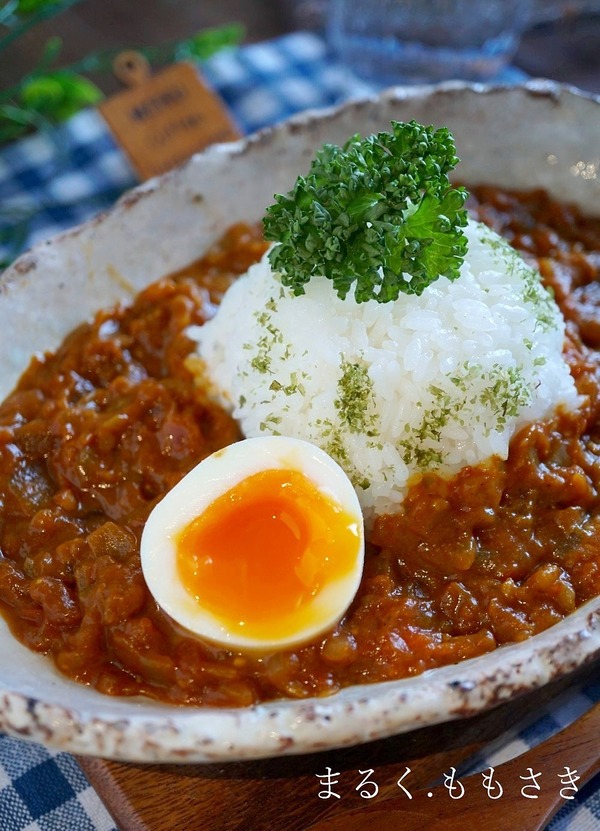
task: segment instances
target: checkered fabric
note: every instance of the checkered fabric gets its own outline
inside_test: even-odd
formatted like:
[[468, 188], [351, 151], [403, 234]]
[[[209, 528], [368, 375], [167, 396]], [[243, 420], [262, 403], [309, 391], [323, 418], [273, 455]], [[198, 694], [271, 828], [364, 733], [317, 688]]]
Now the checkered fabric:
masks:
[[[0, 151], [0, 260], [9, 260], [26, 247], [80, 222], [111, 205], [123, 191], [135, 184], [134, 174], [97, 112], [84, 111], [56, 130], [20, 141]], [[246, 133], [279, 121], [301, 110], [331, 105], [348, 97], [373, 91], [334, 62], [319, 35], [296, 33], [270, 42], [255, 44], [219, 54], [201, 68], [205, 78], [224, 98], [240, 128]], [[0, 734], [0, 831], [116, 831], [113, 821], [71, 756]], [[571, 691], [551, 708], [542, 712], [534, 723], [516, 733], [508, 732], [498, 746], [471, 762], [470, 770], [481, 769], [521, 752], [565, 725], [600, 697], [600, 683]], [[551, 822], [551, 831], [600, 831], [600, 780], [590, 782]], [[500, 80], [508, 82], [523, 80], [518, 70], [510, 69]]]
[[54, 753], [36, 744], [29, 744], [0, 734], [0, 829], [6, 831], [117, 831], [115, 824], [75, 761], [70, 755], [63, 753]]
[[[34, 243], [81, 222], [113, 204], [117, 197], [136, 182], [134, 173], [99, 113], [94, 110], [85, 110], [55, 130], [19, 141], [0, 151], [0, 262], [6, 262]], [[201, 67], [204, 78], [221, 94], [242, 132], [250, 132], [282, 120], [303, 109], [328, 106], [348, 97], [370, 91], [367, 87], [330, 59], [323, 39], [308, 33], [296, 33], [273, 41], [221, 52]]]
[[[536, 714], [532, 720], [516, 729], [510, 729], [481, 753], [470, 759], [458, 772], [461, 777], [492, 767], [496, 768], [504, 762], [525, 752], [569, 725], [600, 699], [600, 679], [568, 690], [549, 705]], [[547, 831], [600, 831], [600, 773], [587, 783], [574, 796], [573, 800], [568, 800], [550, 822]], [[564, 764], [569, 766], [569, 760], [565, 755]], [[544, 773], [543, 769], [540, 781], [541, 786]], [[524, 768], [523, 775], [528, 772]]]
[[[117, 146], [102, 117], [94, 110], [85, 110], [55, 130], [19, 141], [0, 151], [0, 262], [5, 264], [26, 248], [82, 221], [111, 206], [121, 193], [135, 184], [135, 176], [126, 158]], [[242, 132], [251, 132], [280, 121], [303, 109], [325, 107], [351, 97], [372, 92], [373, 88], [360, 81], [333, 60], [321, 38], [313, 33], [295, 33], [272, 41], [221, 52], [201, 67], [204, 78], [220, 93]], [[524, 75], [510, 67], [500, 79], [508, 82], [521, 80]]]

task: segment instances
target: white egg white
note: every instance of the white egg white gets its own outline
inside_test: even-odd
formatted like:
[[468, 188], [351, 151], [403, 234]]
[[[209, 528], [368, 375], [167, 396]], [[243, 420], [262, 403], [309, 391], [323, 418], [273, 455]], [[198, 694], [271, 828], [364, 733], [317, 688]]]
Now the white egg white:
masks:
[[[353, 600], [361, 579], [364, 555], [364, 534], [362, 513], [356, 492], [343, 470], [330, 456], [316, 446], [303, 440], [279, 436], [266, 436], [243, 440], [214, 453], [195, 467], [155, 506], [146, 523], [141, 540], [141, 559], [143, 574], [149, 589], [159, 606], [172, 618], [191, 632], [210, 641], [233, 649], [264, 650], [289, 647], [309, 641], [336, 624]], [[231, 631], [184, 587], [178, 574], [176, 541], [182, 531], [220, 496], [248, 477], [268, 469], [294, 470], [303, 474], [325, 495], [351, 516], [356, 525], [356, 555], [352, 570], [344, 576], [328, 582], [311, 600], [311, 624], [302, 626], [285, 636], [278, 632], [275, 624], [269, 638], [259, 639]]]

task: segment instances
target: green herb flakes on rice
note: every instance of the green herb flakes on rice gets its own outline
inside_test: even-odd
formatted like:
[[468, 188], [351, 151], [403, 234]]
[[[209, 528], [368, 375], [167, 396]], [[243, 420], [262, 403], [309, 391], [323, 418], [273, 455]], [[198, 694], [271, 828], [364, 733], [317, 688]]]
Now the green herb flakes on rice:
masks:
[[564, 321], [553, 299], [541, 283], [539, 276], [505, 241], [487, 227], [470, 220], [464, 230], [469, 249], [457, 280], [439, 277], [421, 295], [401, 294], [395, 302], [356, 302], [352, 295], [340, 300], [329, 280], [314, 279], [305, 285], [306, 294], [295, 297], [272, 270], [267, 256], [236, 282], [227, 293], [214, 319], [190, 332], [198, 344], [200, 364], [220, 402], [230, 409], [247, 437], [278, 433], [311, 441], [330, 453], [346, 471], [356, 488], [367, 519], [398, 509], [412, 477], [429, 470], [449, 474], [496, 456], [507, 458], [510, 437], [525, 423], [548, 418], [560, 406], [577, 406], [576, 388], [563, 357]]

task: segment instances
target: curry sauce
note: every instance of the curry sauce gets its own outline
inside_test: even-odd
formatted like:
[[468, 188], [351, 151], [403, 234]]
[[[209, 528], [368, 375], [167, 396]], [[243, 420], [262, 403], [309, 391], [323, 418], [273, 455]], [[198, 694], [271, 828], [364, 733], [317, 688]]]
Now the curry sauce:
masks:
[[32, 649], [49, 654], [62, 673], [112, 695], [144, 695], [177, 704], [240, 706], [274, 698], [332, 694], [346, 685], [401, 678], [487, 652], [504, 643], [520, 641], [553, 625], [600, 591], [600, 233], [600, 221], [583, 218], [574, 208], [557, 204], [543, 192], [511, 193], [487, 186], [472, 189], [471, 210], [538, 265], [567, 319], [566, 355], [583, 401], [578, 413], [559, 412], [552, 421], [529, 425], [513, 438], [509, 459], [463, 470], [451, 480], [427, 474], [412, 487], [398, 515], [379, 517], [369, 539], [362, 584], [352, 606], [334, 630], [305, 647], [259, 656], [220, 649], [189, 635], [160, 610], [145, 585], [140, 568], [139, 542], [144, 523], [155, 503], [206, 455], [241, 438], [236, 423], [196, 385], [185, 361], [193, 347], [184, 330], [210, 317], [228, 285], [265, 251], [258, 229], [236, 225], [202, 260], [142, 291], [131, 306], [103, 310], [68, 336], [56, 353], [34, 359], [15, 390], [0, 407], [0, 608], [15, 636]]

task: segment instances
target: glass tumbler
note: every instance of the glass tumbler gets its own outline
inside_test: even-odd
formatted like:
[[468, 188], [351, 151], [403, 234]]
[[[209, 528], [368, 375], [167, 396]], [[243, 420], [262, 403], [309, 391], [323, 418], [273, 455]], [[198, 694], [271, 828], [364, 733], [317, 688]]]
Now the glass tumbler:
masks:
[[382, 86], [400, 83], [429, 83], [452, 79], [486, 81], [498, 75], [511, 60], [529, 16], [531, 0], [329, 0], [327, 27], [330, 44], [342, 62], [358, 76]]

